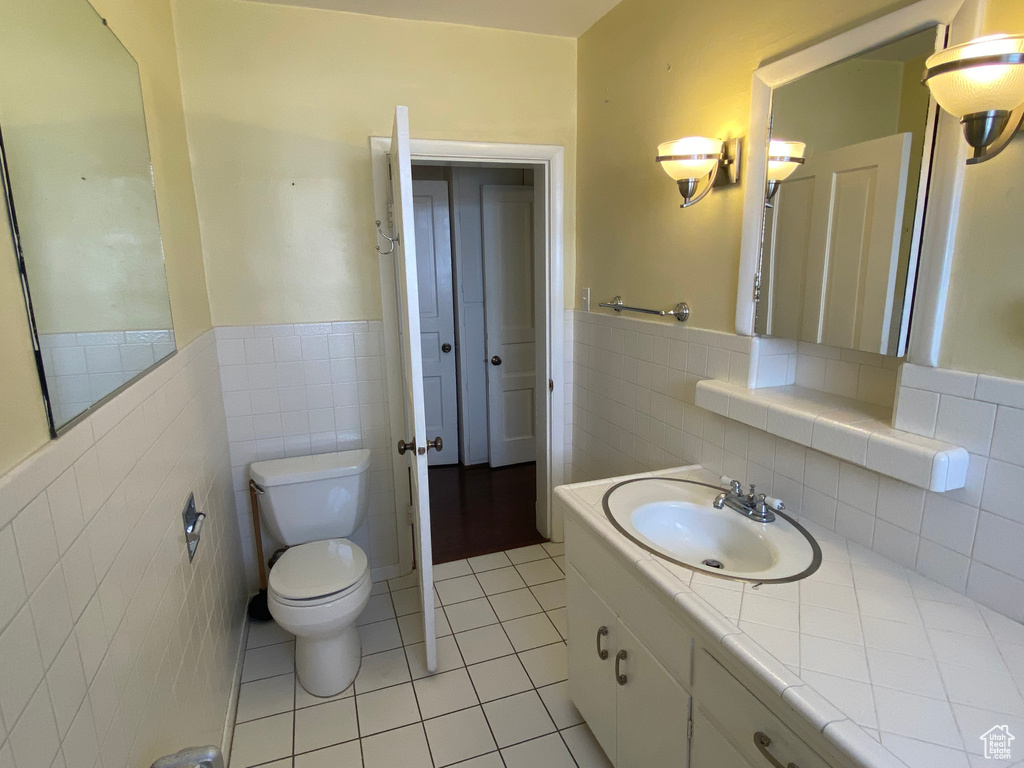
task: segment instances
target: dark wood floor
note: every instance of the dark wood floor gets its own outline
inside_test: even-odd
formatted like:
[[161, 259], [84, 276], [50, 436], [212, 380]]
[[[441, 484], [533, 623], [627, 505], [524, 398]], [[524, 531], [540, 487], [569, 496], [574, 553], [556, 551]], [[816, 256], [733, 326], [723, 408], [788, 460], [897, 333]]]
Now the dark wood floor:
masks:
[[535, 508], [536, 490], [536, 466], [531, 463], [493, 469], [487, 466], [467, 467], [458, 465], [429, 468], [429, 477], [433, 562], [437, 564], [546, 541], [536, 530]]

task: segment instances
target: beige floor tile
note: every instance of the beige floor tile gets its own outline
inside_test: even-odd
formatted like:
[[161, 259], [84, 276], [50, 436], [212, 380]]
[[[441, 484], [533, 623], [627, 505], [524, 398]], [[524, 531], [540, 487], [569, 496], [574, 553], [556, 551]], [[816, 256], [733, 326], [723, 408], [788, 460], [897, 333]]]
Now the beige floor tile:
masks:
[[246, 682], [289, 673], [294, 671], [294, 641], [254, 648], [246, 650], [241, 681]]
[[501, 751], [507, 768], [537, 768], [542, 765], [546, 768], [575, 768], [575, 761], [558, 734], [551, 734], [543, 737], [507, 748]]
[[500, 624], [485, 627], [456, 634], [456, 639], [465, 661], [467, 665], [495, 658], [512, 653], [514, 650]]
[[360, 734], [365, 736], [417, 722], [420, 718], [412, 683], [405, 684], [357, 695], [356, 700]]
[[542, 609], [531, 590], [526, 588], [516, 590], [493, 595], [489, 597], [493, 610], [500, 621], [506, 621], [528, 615], [539, 613]]
[[554, 561], [549, 559], [534, 561], [517, 565], [516, 568], [524, 581], [529, 586], [533, 586], [544, 583], [564, 579], [564, 575]]
[[401, 647], [403, 643], [397, 619], [392, 619], [362, 626], [358, 628], [362, 646], [362, 655], [368, 655]]
[[561, 734], [577, 762], [579, 768], [612, 768], [612, 764], [603, 751], [587, 725], [584, 723], [566, 730]]
[[367, 605], [357, 620], [357, 625], [360, 626], [390, 619], [395, 618], [395, 614], [391, 599], [390, 594], [383, 594], [369, 597]]
[[364, 738], [362, 744], [364, 759], [364, 768], [428, 768], [432, 763], [422, 724], [417, 723], [399, 729]]
[[262, 622], [250, 622], [246, 646], [250, 649], [294, 640], [294, 636], [279, 626], [274, 620]]
[[405, 682], [411, 679], [403, 648], [400, 648], [371, 655], [363, 656], [360, 669], [355, 680], [355, 689], [357, 695]]
[[482, 709], [476, 707], [429, 720], [424, 723], [435, 765], [439, 768], [493, 751], [496, 747]]
[[568, 684], [565, 680], [539, 689], [538, 692], [554, 722], [557, 728], [561, 730], [583, 722], [583, 718], [569, 697], [568, 690]]
[[563, 640], [567, 640], [567, 612], [565, 608], [560, 608], [547, 612], [548, 617], [559, 632]]
[[473, 572], [467, 560], [464, 559], [441, 564], [435, 564], [433, 567], [433, 580], [436, 582], [469, 575]]
[[533, 683], [537, 688], [567, 679], [566, 645], [561, 642], [551, 645], [522, 652], [519, 656]]
[[561, 637], [544, 612], [533, 615], [504, 622], [502, 626], [516, 651], [519, 652], [561, 641]]
[[449, 624], [454, 632], [461, 632], [480, 627], [498, 623], [498, 619], [487, 598], [481, 598], [446, 606], [445, 611]]
[[527, 585], [513, 566], [484, 572], [477, 575], [480, 584], [487, 595], [493, 595], [523, 588]]
[[517, 655], [511, 655], [467, 667], [481, 701], [489, 701], [525, 691], [532, 687], [532, 683]]
[[417, 612], [422, 610], [422, 600], [419, 586], [415, 586], [404, 590], [392, 591], [391, 595], [396, 615], [399, 616]]
[[295, 701], [295, 674], [287, 674], [241, 684], [236, 719], [239, 723], [293, 710]]
[[294, 768], [362, 768], [363, 764], [360, 743], [357, 739], [349, 742], [298, 755], [294, 759]]
[[231, 768], [245, 768], [289, 756], [292, 752], [293, 712], [277, 715], [236, 725], [234, 731], [231, 758]]
[[495, 739], [500, 748], [542, 736], [555, 730], [554, 724], [536, 691], [530, 690], [517, 695], [487, 703], [483, 708]]
[[507, 550], [505, 553], [514, 564], [523, 563], [547, 558], [550, 556], [541, 545], [533, 545], [511, 550]]
[[531, 590], [542, 607], [546, 611], [555, 609], [565, 607], [566, 603], [566, 591], [564, 577], [557, 580], [532, 586]]
[[295, 714], [295, 752], [301, 753], [356, 739], [359, 734], [354, 699], [348, 698], [298, 710]]
[[443, 605], [449, 605], [482, 597], [484, 593], [475, 575], [470, 575], [450, 579], [435, 583], [437, 594]]
[[317, 705], [346, 698], [350, 698], [354, 696], [355, 690], [354, 684], [350, 685], [347, 689], [334, 696], [328, 697], [323, 697], [315, 696], [307, 691], [296, 678], [295, 687], [295, 703], [296, 709]]
[[442, 715], [473, 706], [479, 703], [468, 673], [464, 667], [459, 669], [426, 677], [415, 681], [414, 686], [422, 717], [426, 719]]
[[468, 560], [470, 566], [474, 572], [478, 573], [503, 567], [507, 567], [512, 564], [507, 555], [503, 552], [499, 552], [491, 554], [475, 557]]
[[465, 666], [460, 652], [453, 636], [437, 638], [436, 643], [437, 668], [433, 674], [426, 669], [425, 644], [421, 643], [406, 646], [405, 650], [411, 671], [413, 680], [431, 675], [450, 671]]

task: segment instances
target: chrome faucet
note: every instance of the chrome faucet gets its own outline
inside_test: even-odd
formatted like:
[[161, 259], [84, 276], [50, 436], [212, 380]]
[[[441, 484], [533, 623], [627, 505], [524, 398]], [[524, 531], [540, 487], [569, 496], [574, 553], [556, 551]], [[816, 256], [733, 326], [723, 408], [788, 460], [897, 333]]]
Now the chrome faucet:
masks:
[[713, 507], [720, 510], [727, 506], [754, 521], [761, 523], [770, 523], [775, 521], [776, 517], [772, 509], [782, 511], [786, 506], [779, 500], [756, 493], [755, 484], [750, 484], [749, 494], [742, 494], [742, 484], [738, 481], [723, 475], [721, 481], [729, 485], [729, 490], [718, 494], [713, 503]]

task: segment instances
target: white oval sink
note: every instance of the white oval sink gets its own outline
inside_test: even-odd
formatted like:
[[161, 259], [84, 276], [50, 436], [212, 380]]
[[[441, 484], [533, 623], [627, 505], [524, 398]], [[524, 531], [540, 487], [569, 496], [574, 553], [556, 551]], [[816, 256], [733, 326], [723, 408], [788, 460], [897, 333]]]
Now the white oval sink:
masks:
[[807, 531], [786, 515], [777, 512], [775, 522], [759, 523], [729, 508], [717, 509], [711, 504], [722, 489], [691, 481], [666, 478], [645, 478], [623, 482], [614, 486], [605, 494], [603, 504], [607, 516], [620, 532], [647, 550], [684, 567], [723, 578], [761, 583], [775, 583], [793, 581], [810, 576], [821, 563], [820, 548]]

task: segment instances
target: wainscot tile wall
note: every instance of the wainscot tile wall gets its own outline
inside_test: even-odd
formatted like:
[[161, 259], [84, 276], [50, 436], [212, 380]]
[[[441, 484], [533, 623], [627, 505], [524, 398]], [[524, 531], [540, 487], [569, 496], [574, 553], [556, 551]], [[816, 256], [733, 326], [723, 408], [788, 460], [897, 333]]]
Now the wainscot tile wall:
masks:
[[[383, 348], [383, 329], [381, 321], [263, 326], [221, 327], [215, 329], [229, 443], [236, 511], [250, 587], [255, 589], [257, 574], [248, 485], [248, 465], [255, 461], [362, 448], [371, 449], [370, 506], [367, 522], [350, 538], [367, 552], [375, 579], [397, 576], [398, 553], [390, 434]], [[264, 553], [268, 558], [278, 545], [264, 532]]]
[[[30, 768], [53, 766], [142, 766], [167, 753], [195, 744], [221, 744], [230, 721], [246, 606], [246, 587], [233, 502], [218, 367], [212, 333], [207, 333], [0, 479], [0, 739], [0, 765]], [[208, 515], [194, 562], [189, 562], [180, 514], [190, 492], [194, 492], [198, 509]]]
[[64, 424], [168, 355], [175, 351], [175, 341], [172, 329], [127, 331], [43, 334], [39, 336], [40, 349], [47, 380], [51, 406], [57, 425]]
[[[745, 481], [783, 500], [791, 512], [837, 532], [1019, 621], [1024, 621], [1024, 514], [1015, 498], [1024, 484], [1024, 383], [942, 371], [927, 379], [916, 366], [904, 366], [896, 427], [910, 431], [912, 418], [924, 426], [917, 433], [962, 444], [972, 453], [966, 487], [945, 493], [930, 493], [694, 406], [695, 385], [700, 378], [728, 379], [739, 385], [766, 374], [765, 357], [779, 356], [777, 371], [793, 368], [806, 353], [794, 355], [787, 342], [743, 337], [671, 324], [576, 311], [574, 354], [575, 378], [572, 399], [574, 439], [573, 482], [694, 463]], [[848, 360], [857, 367], [859, 395], [865, 367], [875, 367], [870, 360]], [[852, 369], [834, 369], [836, 381], [854, 376]]]

